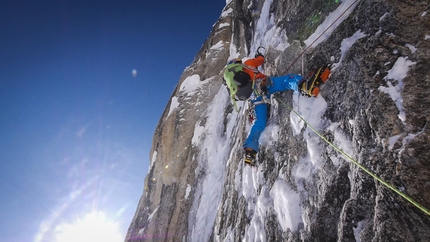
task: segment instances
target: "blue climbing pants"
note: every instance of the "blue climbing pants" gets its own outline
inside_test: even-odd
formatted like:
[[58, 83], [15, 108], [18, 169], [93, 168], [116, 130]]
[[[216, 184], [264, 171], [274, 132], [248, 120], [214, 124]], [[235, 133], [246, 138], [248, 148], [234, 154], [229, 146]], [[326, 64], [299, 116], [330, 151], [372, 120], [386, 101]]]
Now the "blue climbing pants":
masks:
[[[249, 134], [242, 148], [251, 148], [258, 152], [259, 150], [259, 139], [266, 126], [267, 122], [268, 103], [263, 102], [263, 96], [259, 96], [251, 101], [254, 105], [256, 118]], [[298, 83], [302, 78], [302, 76], [295, 74], [288, 74], [288, 75], [276, 77], [270, 77], [272, 84], [268, 88], [268, 93], [266, 97], [269, 99], [271, 94], [288, 90], [298, 91]]]

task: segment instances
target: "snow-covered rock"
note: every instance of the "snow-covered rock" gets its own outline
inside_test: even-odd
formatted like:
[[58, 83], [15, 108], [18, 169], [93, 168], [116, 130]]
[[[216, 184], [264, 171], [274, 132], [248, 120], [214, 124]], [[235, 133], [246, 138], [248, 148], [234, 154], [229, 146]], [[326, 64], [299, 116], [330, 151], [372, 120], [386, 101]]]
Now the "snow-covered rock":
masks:
[[[307, 1], [279, 0], [254, 1], [246, 0], [230, 0], [223, 10], [211, 33], [192, 63], [184, 71], [155, 131], [152, 149], [150, 171], [145, 180], [144, 191], [125, 241], [427, 241], [430, 236], [430, 216], [370, 176], [316, 134], [310, 125], [340, 150], [425, 208], [430, 208], [430, 132], [427, 126], [430, 120], [430, 18], [428, 1], [353, 0], [333, 1], [311, 0]], [[267, 127], [262, 135], [257, 167], [244, 166], [242, 146], [250, 127], [246, 120], [246, 104], [238, 103], [238, 113], [233, 107], [226, 89], [222, 84], [223, 69], [228, 60], [235, 57], [253, 57], [259, 45], [264, 45], [266, 60], [263, 71], [269, 75], [280, 75], [288, 73], [305, 73], [322, 64], [334, 63], [333, 72], [328, 82], [322, 86], [320, 96], [311, 99], [288, 92], [278, 94], [272, 99], [271, 114]], [[297, 114], [306, 119], [306, 124]]]

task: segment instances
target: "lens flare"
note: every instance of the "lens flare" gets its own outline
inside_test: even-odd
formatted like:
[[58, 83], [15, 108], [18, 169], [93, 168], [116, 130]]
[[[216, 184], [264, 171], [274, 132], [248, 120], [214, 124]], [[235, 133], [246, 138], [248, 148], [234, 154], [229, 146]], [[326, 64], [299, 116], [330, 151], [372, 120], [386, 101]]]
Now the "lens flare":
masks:
[[123, 237], [119, 231], [119, 224], [110, 220], [104, 213], [100, 212], [94, 212], [84, 216], [83, 218], [79, 218], [71, 224], [67, 223], [61, 224], [56, 227], [56, 241], [59, 242], [92, 242], [96, 241], [113, 242], [119, 242], [123, 241]]

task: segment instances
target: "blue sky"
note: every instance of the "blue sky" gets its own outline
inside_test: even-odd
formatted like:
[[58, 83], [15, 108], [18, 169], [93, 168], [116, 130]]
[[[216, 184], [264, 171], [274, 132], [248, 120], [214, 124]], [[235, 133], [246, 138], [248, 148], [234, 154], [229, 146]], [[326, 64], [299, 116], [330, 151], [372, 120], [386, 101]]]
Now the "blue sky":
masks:
[[[155, 127], [184, 69], [190, 64], [207, 37], [225, 5], [226, 1], [154, 1], [120, 0], [90, 1], [85, 0], [26, 1], [18, 0], [0, 2], [0, 160], [1, 164], [0, 175], [0, 240], [5, 242], [54, 241], [56, 231], [63, 224], [72, 224], [77, 220], [94, 211], [103, 212], [107, 218], [119, 224], [119, 229], [124, 235], [134, 213], [143, 188], [143, 182], [149, 168], [149, 152]], [[133, 77], [132, 72], [135, 68], [137, 75]]]

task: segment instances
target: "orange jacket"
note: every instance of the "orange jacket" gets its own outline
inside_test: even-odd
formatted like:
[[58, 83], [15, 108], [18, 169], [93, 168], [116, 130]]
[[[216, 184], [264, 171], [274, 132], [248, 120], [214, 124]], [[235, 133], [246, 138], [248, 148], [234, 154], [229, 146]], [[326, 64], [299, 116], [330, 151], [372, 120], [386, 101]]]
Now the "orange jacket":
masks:
[[[257, 79], [262, 78], [260, 79], [265, 79], [266, 77], [264, 74], [258, 71], [258, 67], [262, 65], [264, 62], [264, 57], [260, 55], [260, 56], [255, 57], [257, 58], [250, 59], [244, 62], [245, 67], [244, 67], [243, 71], [247, 73], [251, 78], [251, 82], [256, 80]], [[250, 67], [254, 69], [247, 68], [248, 65]]]

